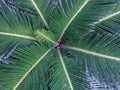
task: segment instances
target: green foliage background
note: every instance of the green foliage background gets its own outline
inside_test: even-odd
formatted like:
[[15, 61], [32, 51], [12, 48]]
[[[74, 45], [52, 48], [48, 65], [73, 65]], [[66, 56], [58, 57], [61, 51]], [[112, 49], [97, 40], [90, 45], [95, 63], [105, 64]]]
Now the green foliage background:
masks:
[[108, 87], [115, 90], [119, 90], [120, 80], [120, 45], [120, 1], [118, 0], [0, 0], [0, 63], [0, 90], [92, 90], [92, 89], [88, 80], [88, 75], [91, 77], [95, 77], [101, 83], [106, 83]]

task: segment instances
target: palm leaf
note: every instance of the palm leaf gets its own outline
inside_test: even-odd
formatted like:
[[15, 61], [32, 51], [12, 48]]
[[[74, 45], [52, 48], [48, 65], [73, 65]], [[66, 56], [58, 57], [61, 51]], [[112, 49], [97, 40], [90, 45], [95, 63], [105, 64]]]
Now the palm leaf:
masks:
[[[111, 9], [109, 8], [114, 8], [115, 4], [116, 6], [117, 1], [109, 0], [102, 0], [99, 2], [95, 0], [77, 0], [79, 1], [73, 0], [60, 0], [58, 4], [58, 5], [55, 6], [54, 11], [53, 10], [51, 17], [52, 15], [52, 18], [51, 23], [50, 23], [53, 30], [55, 32], [58, 34], [59, 40], [60, 40], [65, 33], [66, 31], [66, 35], [65, 36], [69, 34], [79, 35], [80, 36], [84, 34], [85, 33], [90, 31], [90, 26], [91, 28], [92, 23], [98, 21], [101, 17], [106, 16], [107, 12], [108, 14]], [[74, 30], [74, 34], [73, 32]], [[61, 37], [60, 35], [61, 33]]]
[[[13, 64], [6, 65], [2, 64], [0, 66], [1, 69], [0, 76], [1, 77], [0, 82], [1, 87], [0, 88], [4, 90], [26, 90], [32, 89], [33, 90], [48, 90], [48, 88], [55, 90], [58, 88], [68, 90], [71, 88], [72, 90], [76, 89], [75, 90], [83, 89], [84, 90], [89, 89], [90, 86], [89, 85], [86, 80], [86, 76], [85, 78], [86, 73], [85, 68], [80, 67], [85, 65], [83, 61], [79, 62], [79, 60], [73, 60], [69, 58], [64, 58], [65, 60], [65, 64], [64, 61], [61, 62], [63, 59], [60, 52], [59, 53], [59, 54], [61, 58], [56, 57], [51, 57], [52, 54], [52, 56], [56, 55], [55, 53], [47, 54], [52, 50], [42, 45], [37, 45], [39, 44], [27, 48], [19, 49], [13, 53], [11, 57], [7, 60]], [[68, 74], [69, 74], [72, 82], [71, 81], [71, 85], [69, 85], [70, 82]], [[83, 84], [79, 85], [80, 81]], [[68, 69], [68, 73], [66, 74], [67, 69]], [[5, 80], [10, 80], [10, 82], [9, 82]], [[34, 86], [36, 82], [37, 86]], [[74, 85], [74, 89], [73, 89], [72, 85]], [[2, 78], [2, 77], [6, 77], [7, 78]], [[65, 67], [67, 64], [67, 68]], [[46, 68], [48, 68], [48, 71], [47, 70]], [[56, 78], [59, 77], [60, 79]], [[49, 81], [49, 82], [47, 81], [48, 79]], [[49, 83], [49, 88], [48, 86]], [[48, 72], [48, 74], [46, 73]], [[8, 76], [9, 74], [9, 78]], [[67, 74], [67, 78], [66, 76]], [[52, 58], [49, 58], [50, 57]], [[60, 84], [57, 84], [58, 83]]]
[[50, 12], [52, 8], [51, 0], [43, 0], [45, 1], [41, 0], [27, 0], [23, 1], [17, 0], [12, 1], [15, 2], [12, 4], [16, 6], [17, 7], [18, 7], [24, 11], [26, 11], [30, 13], [32, 13], [32, 15], [36, 15], [37, 16], [36, 19], [40, 16], [39, 20], [40, 19], [41, 19], [42, 23], [43, 21], [42, 26], [45, 25], [47, 29], [50, 29], [49, 24]]
[[[115, 14], [107, 15], [113, 12], [111, 11], [117, 7], [119, 0], [103, 0], [99, 1], [93, 0], [58, 0], [56, 4], [52, 8], [51, 0], [44, 0], [19, 1], [17, 0], [9, 6], [2, 0], [0, 3], [0, 19], [1, 41], [2, 47], [1, 51], [9, 51], [13, 46], [13, 50], [18, 45], [22, 46], [27, 45], [27, 47], [16, 49], [9, 58], [6, 59], [8, 63], [4, 61], [4, 65], [0, 63], [0, 89], [3, 90], [58, 90], [56, 89], [65, 90], [91, 90], [90, 84], [87, 80], [88, 72], [91, 77], [94, 77], [102, 83], [106, 83], [110, 88], [114, 87], [114, 90], [119, 90], [118, 86], [120, 85], [119, 75], [120, 73], [119, 68], [120, 62], [119, 64], [120, 56], [119, 58], [120, 39], [119, 35], [109, 33], [98, 30], [96, 30], [97, 25], [99, 25], [98, 21], [101, 23], [110, 18], [105, 17], [111, 17]], [[40, 42], [35, 43], [31, 47], [31, 43], [36, 40]], [[38, 22], [42, 23], [42, 25], [36, 24], [34, 19]], [[39, 16], [40, 20], [36, 20]], [[33, 28], [35, 30], [33, 33]], [[6, 46], [10, 45], [10, 47]]]
[[59, 88], [61, 90], [89, 90], [90, 88], [88, 81], [87, 83], [86, 72], [86, 68], [83, 66], [85, 66], [85, 62], [81, 60], [82, 61], [78, 60], [81, 59], [75, 55], [72, 57], [66, 57], [68, 56], [66, 51], [66, 54], [64, 51], [62, 52], [65, 56], [64, 57], [58, 49], [58, 54], [55, 58], [54, 61], [51, 62], [55, 63], [51, 65], [52, 68], [50, 70], [51, 76], [50, 74], [51, 78], [50, 76], [50, 82], [51, 90], [57, 90]]
[[33, 31], [30, 23], [29, 18], [26, 13], [20, 12], [16, 9], [13, 10], [8, 7], [6, 7], [6, 5], [1, 2], [0, 3], [1, 7], [0, 8], [0, 38], [1, 36], [0, 41], [0, 46], [1, 46], [0, 50], [0, 54], [2, 54], [12, 48], [13, 48], [13, 46], [17, 45], [21, 46], [22, 45], [29, 45], [35, 41], [36, 39], [34, 38], [32, 32], [33, 34]]
[[119, 26], [120, 18], [119, 20], [120, 14], [120, 3], [118, 3], [109, 13], [109, 14], [102, 18], [98, 21], [94, 23], [95, 26], [94, 30], [101, 32], [99, 33], [106, 31], [114, 34], [118, 34], [120, 31], [119, 30]]
[[[10, 59], [9, 57], [9, 62], [13, 63], [8, 65], [1, 64], [0, 67], [0, 78], [1, 76], [0, 81], [0, 85], [1, 85], [0, 89], [5, 90], [22, 90], [20, 89], [25, 90], [30, 90], [30, 89], [34, 90], [38, 90], [38, 89], [42, 90], [48, 87], [43, 86], [45, 85], [47, 84], [46, 77], [44, 76], [45, 74], [48, 75], [45, 73], [43, 72], [46, 72], [46, 68], [45, 70], [43, 69], [45, 68], [41, 67], [47, 65], [47, 62], [49, 62], [48, 56], [47, 55], [50, 51], [52, 49], [49, 49], [46, 47], [45, 46], [36, 44], [37, 45], [32, 46], [28, 48], [27, 46], [27, 48], [19, 49], [16, 51], [14, 53], [11, 57]], [[41, 60], [44, 59], [48, 61], [46, 61], [41, 63]], [[35, 82], [38, 86], [34, 86]], [[32, 77], [36, 76], [35, 77], [35, 78]], [[26, 84], [30, 83], [29, 84], [29, 85]], [[7, 81], [9, 80], [10, 82]], [[44, 58], [45, 56], [46, 58]], [[32, 83], [31, 81], [32, 79]], [[41, 88], [43, 87], [43, 89]]]
[[[115, 87], [116, 89], [114, 90], [118, 90], [118, 87], [116, 85], [120, 84], [119, 79], [120, 79], [119, 76], [120, 73], [118, 69], [119, 67], [120, 62], [118, 61], [120, 60], [119, 53], [120, 43], [119, 45], [120, 41], [120, 38], [117, 36], [110, 34], [105, 34], [101, 35], [97, 33], [91, 33], [87, 35], [86, 36], [86, 37], [80, 40], [73, 43], [73, 45], [71, 42], [72, 47], [68, 46], [64, 46], [67, 48], [73, 50], [71, 51], [72, 53], [74, 49], [76, 51], [81, 52], [78, 54], [86, 60], [86, 64], [88, 67], [89, 72], [92, 78], [92, 76], [93, 76], [101, 82], [103, 83], [107, 83], [111, 89], [112, 88]], [[77, 47], [79, 48], [76, 48]]]

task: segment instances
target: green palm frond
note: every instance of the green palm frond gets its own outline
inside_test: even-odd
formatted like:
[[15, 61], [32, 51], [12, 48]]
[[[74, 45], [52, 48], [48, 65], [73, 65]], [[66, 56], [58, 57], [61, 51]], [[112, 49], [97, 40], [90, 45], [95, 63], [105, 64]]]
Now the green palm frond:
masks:
[[[59, 69], [59, 66], [56, 66], [56, 68], [58, 68], [60, 74], [60, 69], [62, 69], [61, 73], [62, 72], [65, 73], [65, 76], [63, 76], [67, 78], [65, 79], [64, 77], [63, 80], [66, 80], [62, 82], [61, 80], [60, 83], [61, 81], [60, 85], [64, 86], [64, 89], [69, 90], [69, 86], [70, 88], [70, 90], [89, 90], [90, 88], [89, 83], [87, 81], [87, 77], [85, 65], [85, 61], [80, 59], [83, 57], [79, 57], [79, 56], [78, 52], [75, 56], [74, 54], [73, 57], [66, 57], [67, 55], [68, 54], [63, 51], [62, 53], [66, 56], [62, 56], [61, 52], [58, 50], [58, 53], [60, 58], [59, 62], [61, 63], [62, 68], [60, 67]], [[55, 76], [58, 76], [58, 74], [54, 73]], [[66, 81], [68, 82], [68, 86], [66, 83], [65, 81]], [[54, 78], [51, 80], [55, 80]], [[57, 84], [55, 87], [56, 89]], [[57, 90], [55, 89], [54, 89], [52, 90]], [[82, 84], [79, 84], [80, 83]]]
[[[120, 76], [119, 78], [120, 72], [119, 70], [120, 66], [120, 39], [118, 30], [120, 25], [119, 24], [119, 0], [66, 0], [23, 0], [14, 0], [10, 3], [6, 0], [2, 0], [0, 3], [0, 63], [0, 90], [92, 90], [87, 76], [94, 77], [102, 83], [106, 83], [109, 88], [113, 88], [115, 90], [119, 90], [120, 80]], [[2, 56], [4, 55], [4, 54], [11, 57], [3, 59]], [[108, 29], [107, 25], [111, 26]], [[20, 47], [16, 49], [17, 45]]]
[[91, 33], [87, 35], [85, 35], [87, 36], [82, 39], [73, 43], [73, 44], [71, 43], [72, 46], [66, 46], [64, 47], [68, 48], [68, 52], [70, 48], [72, 50], [71, 52], [77, 51], [81, 53], [79, 53], [80, 57], [84, 57], [85, 60], [88, 67], [89, 72], [92, 78], [92, 76], [93, 76], [99, 80], [99, 81], [103, 83], [104, 82], [106, 82], [109, 86], [111, 89], [113, 85], [117, 89], [116, 84], [120, 84], [119, 80], [120, 81], [119, 75], [120, 73], [118, 69], [119, 68], [120, 60], [119, 47], [120, 49], [120, 37], [116, 36], [117, 35], [108, 34], [104, 34], [102, 35], [98, 33]]
[[[22, 49], [18, 49], [11, 57], [8, 61], [12, 63], [13, 64], [5, 65], [1, 64], [0, 67], [0, 78], [1, 76], [0, 81], [0, 85], [2, 85], [2, 87], [0, 87], [1, 90], [30, 90], [30, 89], [34, 90], [38, 90], [40, 89], [39, 88], [44, 87], [41, 85], [45, 85], [45, 82], [47, 85], [47, 81], [45, 81], [46, 76], [45, 78], [44, 73], [46, 70], [46, 66], [44, 69], [43, 66], [47, 65], [47, 62], [49, 62], [49, 58], [48, 60], [47, 57], [50, 58], [46, 55], [52, 50], [45, 47], [46, 46], [36, 44], [36, 45]], [[45, 59], [45, 61], [41, 63], [42, 59]], [[35, 82], [38, 86], [34, 86]], [[44, 90], [45, 89], [41, 89], [40, 90]], [[8, 81], [9, 79], [9, 83]], [[32, 83], [31, 81], [32, 79]], [[42, 50], [43, 49], [45, 50]], [[34, 77], [36, 78], [33, 78]]]
[[98, 21], [94, 23], [95, 25], [94, 31], [95, 30], [101, 33], [102, 32], [106, 31], [114, 34], [119, 34], [120, 33], [119, 28], [120, 28], [119, 24], [120, 20], [119, 17], [120, 19], [120, 2], [116, 5], [115, 6], [109, 13], [109, 14], [102, 18]]
[[[54, 12], [53, 10], [51, 17], [52, 15], [52, 18], [51, 23], [50, 23], [53, 30], [55, 32], [58, 34], [59, 32], [58, 38], [61, 33], [61, 37], [58, 39], [60, 40], [64, 34], [65, 33], [66, 35], [64, 37], [68, 35], [68, 34], [72, 34], [76, 35], [76, 34], [80, 36], [84, 34], [85, 33], [90, 31], [90, 28], [92, 24], [93, 23], [97, 21], [104, 16], [110, 12], [112, 6], [113, 9], [114, 7], [118, 1], [108, 0], [102, 0], [99, 2], [95, 0], [69, 0], [63, 1], [65, 0], [60, 0], [58, 4], [54, 9]], [[75, 34], [73, 33], [74, 31], [75, 33]], [[65, 32], [66, 30], [66, 34]]]
[[33, 31], [30, 23], [29, 18], [27, 15], [27, 13], [20, 12], [19, 10], [15, 9], [13, 10], [8, 7], [6, 7], [6, 5], [4, 3], [0, 2], [0, 6], [1, 4], [0, 9], [0, 46], [1, 46], [0, 50], [0, 54], [2, 54], [7, 51], [11, 48], [16, 45], [16, 44], [21, 46], [22, 45], [29, 45], [35, 41], [36, 40], [33, 35]]
[[[51, 0], [43, 0], [45, 1], [41, 0], [24, 0], [26, 1], [18, 0], [13, 0], [13, 1], [15, 5], [16, 6], [20, 8], [24, 11], [26, 11], [33, 14], [32, 15], [36, 14], [34, 15], [38, 16], [36, 18], [41, 19], [41, 20], [44, 24], [41, 25], [45, 25], [47, 29], [50, 29], [49, 25], [47, 24], [49, 24], [50, 12], [52, 8]], [[39, 18], [38, 17], [39, 15], [41, 17]]]
[[[48, 84], [50, 89], [55, 90], [58, 88], [67, 90], [71, 89], [74, 90], [84, 89], [83, 90], [89, 89], [90, 86], [89, 85], [86, 79], [86, 69], [81, 67], [86, 65], [85, 64], [84, 61], [79, 62], [79, 58], [72, 60], [72, 58], [66, 58], [68, 57], [62, 58], [62, 56], [60, 52], [59, 51], [60, 59], [58, 55], [56, 56], [55, 53], [47, 54], [52, 50], [42, 45], [36, 44], [36, 45], [29, 47], [21, 49], [16, 50], [8, 60], [8, 61], [12, 63], [8, 65], [4, 65], [2, 64], [0, 65], [1, 69], [0, 76], [1, 77], [0, 81], [2, 86], [1, 89], [6, 90], [28, 90], [30, 89], [35, 90], [39, 90], [39, 88], [41, 88], [40, 90], [48, 90], [48, 86], [47, 86]], [[5, 80], [10, 80], [10, 82], [9, 82]], [[34, 86], [36, 82], [37, 86]], [[47, 80], [51, 81], [49, 82], [49, 84]], [[80, 86], [79, 83], [82, 83]], [[64, 61], [61, 60], [65, 59], [64, 60]], [[48, 69], [48, 70], [46, 69], [47, 67]], [[69, 74], [70, 76], [67, 75]], [[54, 55], [55, 57], [53, 57]], [[9, 74], [9, 78], [8, 76]], [[52, 58], [49, 58], [50, 57]], [[6, 78], [3, 78], [4, 77]], [[61, 79], [58, 79], [59, 78]], [[57, 84], [58, 83], [60, 84]], [[74, 89], [73, 88], [74, 86]]]

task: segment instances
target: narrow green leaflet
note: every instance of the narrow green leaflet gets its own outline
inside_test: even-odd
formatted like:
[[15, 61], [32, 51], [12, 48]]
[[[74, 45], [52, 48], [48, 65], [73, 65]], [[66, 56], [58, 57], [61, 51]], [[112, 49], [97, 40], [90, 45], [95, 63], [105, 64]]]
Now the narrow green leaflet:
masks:
[[47, 68], [47, 64], [49, 61], [49, 57], [48, 53], [52, 50], [50, 49], [49, 49], [45, 46], [37, 44], [35, 45], [33, 45], [33, 46], [21, 49], [19, 49], [13, 53], [11, 57], [10, 57], [8, 61], [9, 63], [8, 65], [2, 64], [0, 64], [0, 82], [0, 89], [3, 90], [31, 90], [29, 89], [35, 90], [48, 90], [46, 89], [45, 89], [47, 84]]
[[109, 14], [102, 18], [98, 21], [93, 24], [95, 25], [94, 30], [95, 30], [101, 33], [105, 31], [108, 32], [115, 34], [119, 34], [120, 32], [119, 27], [120, 29], [120, 22], [119, 24], [120, 20], [119, 17], [120, 19], [120, 2], [116, 5], [115, 6], [109, 13]]
[[1, 46], [0, 50], [0, 54], [2, 54], [15, 46], [16, 44], [21, 46], [22, 45], [29, 45], [33, 43], [35, 40], [36, 42], [36, 40], [33, 35], [33, 31], [30, 23], [29, 18], [26, 13], [20, 12], [20, 11], [16, 9], [12, 9], [8, 7], [4, 4], [1, 1], [0, 3], [0, 14], [1, 12], [0, 17], [0, 48]]

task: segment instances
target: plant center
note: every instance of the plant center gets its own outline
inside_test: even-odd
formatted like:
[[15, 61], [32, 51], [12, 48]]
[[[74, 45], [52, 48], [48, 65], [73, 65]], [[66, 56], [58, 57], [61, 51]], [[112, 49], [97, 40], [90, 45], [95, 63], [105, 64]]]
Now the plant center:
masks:
[[58, 41], [55, 45], [54, 49], [55, 48], [57, 49], [62, 48], [63, 44], [61, 41]]

